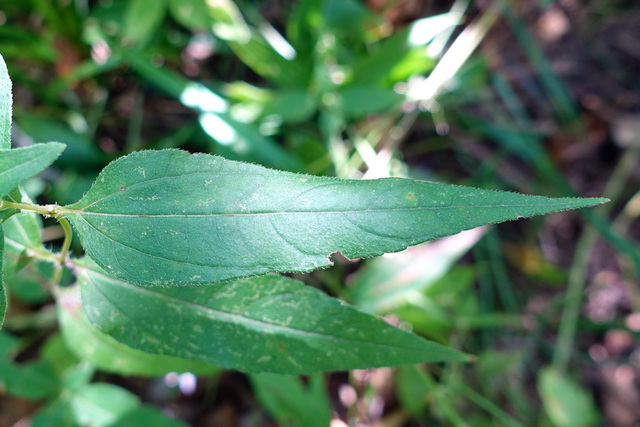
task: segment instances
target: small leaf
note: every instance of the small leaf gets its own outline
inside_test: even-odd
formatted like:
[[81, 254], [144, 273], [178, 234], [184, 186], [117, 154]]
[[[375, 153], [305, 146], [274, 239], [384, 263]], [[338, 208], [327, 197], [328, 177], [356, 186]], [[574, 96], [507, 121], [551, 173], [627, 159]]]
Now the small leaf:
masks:
[[74, 417], [78, 425], [101, 427], [111, 426], [117, 420], [140, 405], [138, 398], [132, 393], [122, 388], [112, 384], [104, 383], [93, 383], [84, 385], [81, 389], [75, 391], [70, 402]]
[[[22, 196], [20, 187], [15, 187], [5, 196], [0, 198], [2, 200], [6, 200], [12, 202], [22, 202]], [[5, 222], [9, 218], [14, 215], [21, 211], [17, 209], [0, 209], [0, 222]]]
[[175, 20], [180, 24], [192, 30], [201, 31], [205, 31], [209, 30], [213, 22], [213, 18], [208, 14], [208, 7], [205, 1], [201, 0], [169, 0], [169, 10], [174, 20]]
[[277, 420], [279, 425], [285, 425], [291, 427], [325, 427], [330, 425], [331, 408], [328, 399], [325, 385], [321, 374], [311, 375], [306, 387], [299, 378], [295, 376], [274, 374], [253, 374], [249, 378], [261, 405]]
[[604, 203], [607, 199], [549, 198], [392, 178], [364, 181], [319, 177], [281, 172], [205, 154], [192, 155], [180, 150], [140, 151], [108, 164], [82, 201], [58, 210], [71, 220], [89, 256], [110, 273], [129, 282], [146, 285], [206, 283], [271, 272], [309, 271], [331, 265], [329, 254], [339, 251], [349, 258], [370, 257], [401, 250], [409, 246], [486, 224]]
[[77, 267], [83, 303], [88, 318], [100, 329], [126, 345], [147, 352], [204, 361], [225, 367], [251, 372], [270, 372], [296, 374], [375, 367], [432, 361], [467, 360], [465, 355], [396, 328], [373, 316], [361, 312], [293, 279], [272, 275], [196, 287], [139, 287], [110, 277], [97, 266]]
[[0, 196], [6, 195], [19, 184], [23, 181], [39, 173], [51, 164], [61, 154], [66, 145], [60, 143], [52, 142], [44, 144], [37, 144], [22, 148], [2, 150], [0, 150]]
[[203, 362], [156, 354], [152, 354], [131, 348], [98, 330], [86, 317], [80, 299], [79, 288], [76, 286], [63, 289], [57, 295], [58, 319], [64, 340], [76, 356], [91, 363], [101, 370], [122, 375], [147, 376], [158, 376], [173, 372], [189, 372], [199, 375], [209, 375], [221, 369], [217, 367]]
[[0, 149], [9, 149], [11, 146], [11, 131], [12, 109], [12, 84], [8, 74], [7, 66], [2, 56], [0, 54]]
[[552, 368], [548, 367], [540, 370], [538, 378], [538, 389], [546, 411], [555, 426], [562, 427], [585, 427], [595, 425], [598, 418], [598, 413], [591, 395], [577, 383], [560, 372]]
[[144, 0], [131, 0], [127, 3], [127, 7], [123, 25], [123, 37], [126, 41], [138, 44], [145, 44], [157, 31], [166, 15], [167, 5], [167, 0], [156, 0], [152, 1]]
[[3, 325], [7, 307], [7, 298], [2, 271], [4, 254], [4, 236], [3, 227], [0, 223], [0, 331]]

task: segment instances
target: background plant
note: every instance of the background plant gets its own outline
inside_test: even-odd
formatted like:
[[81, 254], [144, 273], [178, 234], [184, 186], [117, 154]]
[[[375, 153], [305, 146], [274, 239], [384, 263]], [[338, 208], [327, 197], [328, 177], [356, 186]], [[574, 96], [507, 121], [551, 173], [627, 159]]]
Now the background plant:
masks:
[[[513, 28], [520, 44], [509, 58], [521, 65], [524, 54], [533, 60], [530, 80], [512, 72], [512, 66], [486, 68], [491, 46], [500, 46], [500, 38], [487, 41], [484, 53], [460, 69], [452, 59], [466, 58], [474, 46], [455, 42], [441, 61], [436, 60], [452, 25], [461, 19], [461, 3], [441, 19], [413, 24], [405, 33], [393, 6], [375, 15], [355, 2], [300, 2], [300, 6], [274, 16], [264, 4], [219, 3], [213, 14], [213, 35], [206, 13], [190, 14], [176, 2], [159, 2], [157, 11], [143, 6], [144, 2], [52, 5], [42, 3], [8, 6], [4, 54], [9, 63], [19, 99], [27, 109], [16, 105], [17, 144], [27, 135], [38, 141], [59, 140], [70, 145], [56, 165], [62, 176], [54, 177], [49, 170], [42, 178], [56, 184], [47, 189], [34, 179], [25, 188], [42, 203], [68, 204], [79, 200], [109, 159], [143, 148], [185, 147], [194, 151], [212, 151], [230, 158], [253, 161], [281, 169], [350, 177], [412, 174], [421, 177], [550, 195], [568, 195], [567, 175], [582, 195], [605, 194], [623, 205], [635, 191], [627, 181], [635, 153], [630, 149], [603, 193], [604, 174], [612, 168], [605, 158], [571, 157], [571, 147], [600, 147], [596, 130], [584, 126], [570, 94], [559, 81], [511, 7], [478, 13], [473, 7], [467, 12], [467, 33], [479, 40], [492, 22]], [[488, 233], [474, 249], [472, 269], [450, 267], [479, 236], [450, 247], [444, 244], [414, 253], [413, 263], [402, 256], [387, 257], [362, 266], [342, 263], [305, 279], [365, 309], [411, 323], [415, 331], [481, 356], [479, 364], [464, 367], [454, 364], [399, 372], [395, 383], [401, 403], [394, 408], [389, 390], [374, 385], [389, 372], [353, 373], [348, 385], [345, 376], [331, 376], [332, 384], [357, 391], [352, 417], [361, 402], [387, 401], [387, 414], [413, 414], [417, 420], [479, 423], [488, 418], [506, 423], [532, 420], [543, 402], [554, 408], [554, 396], [574, 396], [560, 390], [567, 378], [561, 374], [571, 362], [573, 376], [595, 363], [591, 357], [570, 357], [574, 334], [595, 338], [578, 348], [587, 349], [615, 333], [628, 339], [630, 329], [613, 331], [610, 327], [577, 323], [583, 284], [591, 283], [596, 271], [583, 268], [591, 236], [580, 243], [570, 275], [568, 297], [547, 283], [564, 283], [575, 228], [567, 218], [552, 219], [510, 225]], [[21, 358], [30, 357], [42, 341], [52, 316], [46, 309], [11, 313], [6, 327], [21, 338]], [[636, 245], [620, 237], [603, 221], [592, 215], [593, 235], [607, 238], [632, 267], [637, 264]], [[268, 26], [261, 13], [283, 33], [297, 54], [294, 61], [285, 61], [287, 53], [274, 54]], [[296, 418], [297, 411], [286, 402], [268, 402], [258, 380], [251, 382], [259, 397], [272, 416]], [[19, 270], [20, 281], [36, 291], [43, 264]], [[540, 400], [529, 398], [538, 367], [552, 361], [557, 370], [545, 370], [539, 378]], [[544, 304], [545, 311], [521, 311], [530, 301], [557, 295], [556, 303]], [[581, 20], [586, 29], [600, 24], [596, 17], [611, 12], [593, 9]], [[427, 256], [434, 268], [416, 275], [416, 266], [425, 265], [416, 254]], [[297, 383], [270, 379], [265, 383], [290, 390]], [[424, 36], [414, 48], [405, 44], [413, 33]], [[389, 287], [399, 277], [409, 278], [404, 289]], [[623, 226], [634, 221], [629, 207], [620, 219]], [[535, 235], [544, 243], [542, 254], [534, 247]], [[360, 416], [375, 418], [377, 413], [360, 410]], [[563, 312], [559, 340], [553, 338]], [[561, 423], [561, 413], [551, 413], [552, 421]], [[435, 39], [424, 28], [441, 31]], [[454, 81], [442, 81], [459, 69]], [[509, 243], [508, 258], [499, 250]], [[321, 402], [316, 384], [313, 401]], [[41, 293], [35, 309], [48, 297]], [[55, 63], [58, 74], [46, 72]], [[199, 7], [201, 2], [179, 2]], [[616, 353], [607, 343], [606, 354]], [[462, 377], [471, 388], [459, 385]], [[240, 66], [239, 58], [253, 70]]]

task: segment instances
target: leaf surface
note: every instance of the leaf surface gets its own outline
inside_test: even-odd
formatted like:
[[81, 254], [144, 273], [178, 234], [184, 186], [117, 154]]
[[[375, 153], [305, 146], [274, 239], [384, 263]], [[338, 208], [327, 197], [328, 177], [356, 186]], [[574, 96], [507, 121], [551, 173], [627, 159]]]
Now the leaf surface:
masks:
[[35, 175], [43, 170], [52, 163], [61, 154], [66, 145], [59, 143], [52, 142], [44, 144], [37, 144], [22, 148], [0, 150], [0, 196], [6, 195], [19, 184], [26, 179]]
[[296, 374], [396, 365], [432, 361], [467, 360], [463, 354], [393, 327], [377, 317], [363, 313], [296, 280], [274, 275], [263, 276], [205, 286], [181, 287], [139, 287], [113, 278], [95, 266], [77, 267], [82, 293], [82, 301], [88, 318], [100, 329], [126, 345], [146, 352], [204, 361], [225, 367], [251, 372], [270, 372]]
[[309, 271], [331, 265], [330, 254], [339, 251], [349, 258], [370, 257], [401, 250], [409, 246], [486, 224], [602, 203], [607, 199], [551, 198], [477, 189], [402, 179], [385, 179], [366, 181], [318, 177], [271, 170], [260, 166], [232, 161], [206, 154], [191, 154], [178, 150], [137, 152], [113, 162], [104, 169], [93, 186], [81, 201], [60, 210], [73, 224], [89, 256], [110, 273], [126, 281], [146, 285], [161, 285], [207, 283], [271, 272]]
[[12, 109], [12, 84], [8, 73], [6, 64], [2, 56], [0, 54], [0, 149], [9, 149], [11, 146], [11, 131]]
[[146, 376], [160, 376], [172, 372], [189, 372], [199, 375], [208, 375], [218, 372], [220, 368], [203, 362], [156, 354], [152, 354], [131, 348], [98, 330], [85, 315], [80, 299], [79, 287], [73, 286], [62, 290], [57, 295], [58, 301], [57, 308], [58, 318], [63, 337], [68, 346], [80, 359], [88, 361], [101, 370], [122, 375]]

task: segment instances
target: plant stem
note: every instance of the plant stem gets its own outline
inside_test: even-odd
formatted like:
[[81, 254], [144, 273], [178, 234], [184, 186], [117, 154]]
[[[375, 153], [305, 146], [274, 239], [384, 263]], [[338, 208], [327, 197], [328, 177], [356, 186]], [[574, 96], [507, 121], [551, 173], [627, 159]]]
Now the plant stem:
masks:
[[61, 214], [57, 211], [60, 206], [53, 204], [55, 205], [38, 205], [15, 202], [4, 200], [0, 200], [0, 209], [15, 209], [32, 211], [45, 216], [52, 217], [59, 219], [61, 218]]
[[60, 206], [56, 205], [38, 205], [15, 202], [11, 202], [6, 200], [0, 200], [0, 210], [5, 209], [17, 209], [31, 211], [46, 216], [52, 217], [56, 219], [62, 227], [64, 231], [64, 240], [61, 248], [61, 252], [56, 256], [57, 262], [52, 279], [52, 285], [58, 285], [62, 276], [62, 271], [65, 264], [67, 255], [70, 249], [73, 233], [71, 226], [67, 219], [63, 217], [61, 212], [59, 210]]

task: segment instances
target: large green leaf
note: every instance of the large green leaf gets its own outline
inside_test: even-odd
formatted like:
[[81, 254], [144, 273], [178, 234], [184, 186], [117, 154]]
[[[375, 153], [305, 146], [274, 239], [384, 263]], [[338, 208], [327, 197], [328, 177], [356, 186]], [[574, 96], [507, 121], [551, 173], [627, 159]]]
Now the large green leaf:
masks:
[[405, 179], [347, 180], [287, 173], [204, 154], [194, 155], [178, 150], [136, 152], [107, 165], [81, 202], [59, 209], [73, 224], [88, 254], [107, 271], [124, 280], [139, 284], [154, 285], [209, 283], [234, 278], [271, 272], [307, 271], [331, 265], [330, 254], [339, 251], [350, 258], [375, 256], [486, 224], [601, 203], [606, 199], [550, 198], [436, 184]]
[[22, 148], [0, 150], [0, 197], [7, 194], [24, 180], [33, 176], [45, 169], [48, 166], [61, 154], [66, 145], [59, 143], [52, 142], [44, 144], [36, 144]]
[[82, 301], [88, 318], [100, 329], [124, 344], [142, 351], [204, 361], [221, 366], [250, 372], [309, 373], [320, 371], [365, 368], [433, 361], [466, 360], [465, 355], [396, 328], [374, 316], [363, 313], [293, 279], [272, 275], [215, 284], [210, 286], [176, 287], [139, 287], [111, 277], [95, 265], [83, 266], [77, 267], [82, 293]]
[[4, 282], [2, 270], [4, 254], [4, 236], [3, 227], [0, 223], [0, 330], [3, 324], [6, 312], [7, 304], [7, 297], [4, 285]]
[[8, 74], [6, 64], [2, 56], [0, 54], [0, 149], [9, 149], [11, 145], [11, 131], [12, 109], [12, 84]]
[[58, 318], [63, 337], [69, 348], [80, 358], [90, 362], [98, 368], [104, 371], [123, 375], [148, 376], [159, 376], [172, 372], [191, 372], [197, 375], [208, 375], [218, 372], [220, 368], [203, 362], [156, 354], [152, 354], [131, 348], [100, 331], [87, 319], [80, 300], [79, 288], [76, 286], [62, 289], [57, 295]]

